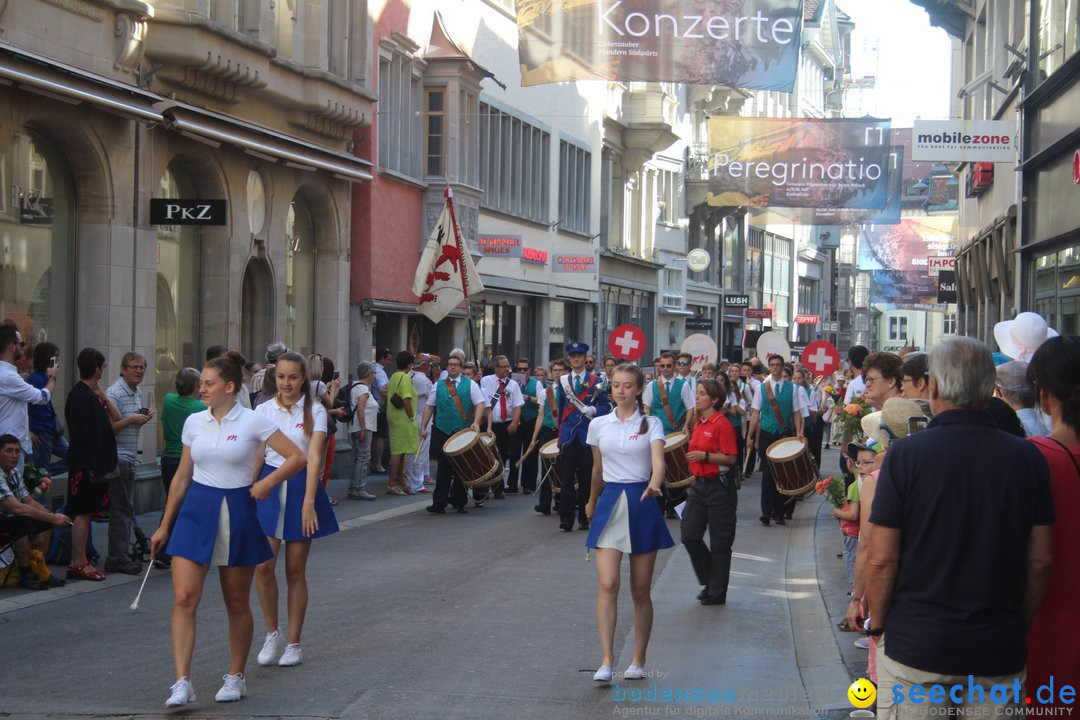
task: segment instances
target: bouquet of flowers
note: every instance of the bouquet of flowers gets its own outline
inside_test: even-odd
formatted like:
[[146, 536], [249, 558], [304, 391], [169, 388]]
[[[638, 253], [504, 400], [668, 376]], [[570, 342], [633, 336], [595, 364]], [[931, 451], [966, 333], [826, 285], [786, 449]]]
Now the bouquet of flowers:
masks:
[[822, 390], [826, 397], [830, 398], [834, 404], [842, 402], [843, 395], [836, 386], [830, 385], [825, 385]]
[[38, 467], [26, 462], [24, 469], [23, 476], [24, 484], [28, 492], [30, 492], [32, 497], [39, 498], [47, 493], [51, 486], [50, 470], [46, 467]]
[[845, 442], [858, 435], [862, 432], [861, 425], [862, 418], [867, 414], [872, 412], [872, 408], [863, 396], [855, 396], [850, 403], [838, 409], [833, 420], [834, 428], [838, 428], [837, 433]]
[[815, 488], [817, 493], [823, 496], [836, 508], [841, 508], [846, 500], [844, 483], [842, 479], [834, 475], [816, 483]]

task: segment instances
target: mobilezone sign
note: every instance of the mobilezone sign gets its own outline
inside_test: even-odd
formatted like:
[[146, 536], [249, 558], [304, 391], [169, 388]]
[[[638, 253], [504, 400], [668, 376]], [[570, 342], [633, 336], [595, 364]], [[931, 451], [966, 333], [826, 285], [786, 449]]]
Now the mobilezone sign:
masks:
[[992, 162], [1015, 163], [1017, 159], [1017, 131], [1014, 121], [934, 120], [915, 120], [913, 132], [912, 160], [936, 162]]

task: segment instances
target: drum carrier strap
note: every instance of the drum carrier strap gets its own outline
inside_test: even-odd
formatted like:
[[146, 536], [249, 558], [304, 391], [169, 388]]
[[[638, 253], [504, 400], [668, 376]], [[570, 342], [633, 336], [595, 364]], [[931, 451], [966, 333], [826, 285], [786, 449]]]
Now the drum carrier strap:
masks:
[[782, 428], [784, 433], [790, 432], [787, 424], [784, 420], [783, 416], [777, 401], [773, 392], [772, 387], [766, 380], [762, 382], [765, 392], [778, 423]]
[[663, 383], [658, 377], [655, 381], [658, 387], [658, 393], [662, 402], [665, 413], [672, 428], [675, 428], [675, 420], [671, 408], [669, 399], [664, 382]]
[[551, 415], [556, 430], [558, 430], [561, 423], [561, 419], [558, 412], [556, 400], [553, 387], [549, 387], [545, 390], [547, 399], [548, 409]]
[[457, 392], [455, 383], [448, 377], [445, 381], [450, 396], [454, 403], [459, 414], [464, 422], [468, 425], [468, 419], [464, 410], [463, 405]]

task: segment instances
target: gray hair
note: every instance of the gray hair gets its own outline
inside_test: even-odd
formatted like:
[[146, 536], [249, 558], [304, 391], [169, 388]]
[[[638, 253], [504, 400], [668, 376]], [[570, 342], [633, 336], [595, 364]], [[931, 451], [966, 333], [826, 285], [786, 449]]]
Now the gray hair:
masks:
[[980, 409], [985, 407], [993, 392], [996, 381], [996, 371], [990, 351], [984, 343], [974, 338], [954, 336], [946, 338], [932, 348], [928, 354], [929, 375], [937, 382], [938, 394], [942, 402], [959, 407]]
[[199, 371], [191, 367], [185, 367], [176, 372], [174, 381], [177, 394], [184, 397], [191, 396], [199, 384], [200, 379], [200, 375]]
[[323, 357], [318, 354], [312, 354], [307, 357], [307, 362], [308, 380], [321, 380], [323, 373]]
[[361, 381], [376, 370], [373, 362], [364, 361], [358, 364], [356, 371], [357, 373], [357, 380]]
[[464, 364], [465, 356], [465, 352], [460, 348], [453, 348], [448, 355], [448, 357], [458, 357]]

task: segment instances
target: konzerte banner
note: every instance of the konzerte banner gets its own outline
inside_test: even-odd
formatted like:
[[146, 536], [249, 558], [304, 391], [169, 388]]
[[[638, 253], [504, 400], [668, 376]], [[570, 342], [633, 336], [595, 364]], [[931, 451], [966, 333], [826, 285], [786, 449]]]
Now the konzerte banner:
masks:
[[883, 210], [888, 204], [891, 173], [890, 167], [896, 167], [888, 142], [889, 120], [782, 119], [727, 117], [715, 117], [709, 119], [709, 204], [719, 206], [855, 209]]
[[532, 85], [576, 80], [665, 81], [791, 92], [797, 73], [804, 0], [516, 0], [522, 85]]

